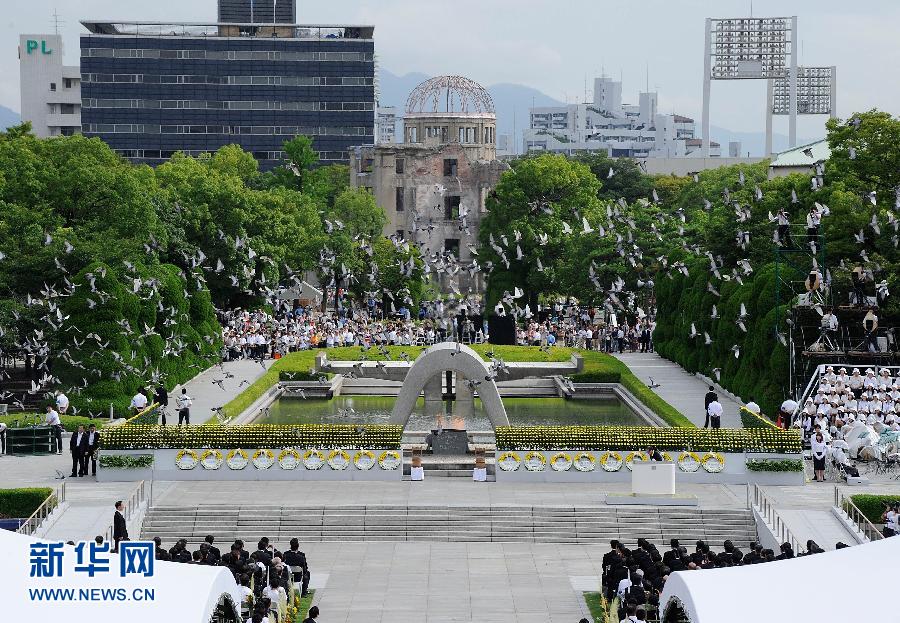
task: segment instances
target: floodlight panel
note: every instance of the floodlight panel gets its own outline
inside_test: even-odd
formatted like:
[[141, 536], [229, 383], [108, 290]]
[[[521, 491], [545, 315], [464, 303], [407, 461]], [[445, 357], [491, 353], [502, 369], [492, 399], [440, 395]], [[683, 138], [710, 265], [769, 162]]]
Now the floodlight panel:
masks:
[[[833, 67], [798, 67], [797, 88], [797, 113], [807, 115], [831, 115], [833, 106], [832, 89], [834, 77]], [[778, 78], [773, 81], [773, 88], [772, 115], [787, 115], [790, 111], [790, 99], [789, 80], [785, 78]]]
[[789, 59], [794, 43], [792, 39], [793, 18], [760, 18], [716, 19], [710, 20], [710, 47], [708, 51], [711, 57], [710, 79], [717, 80], [784, 78], [789, 75]]

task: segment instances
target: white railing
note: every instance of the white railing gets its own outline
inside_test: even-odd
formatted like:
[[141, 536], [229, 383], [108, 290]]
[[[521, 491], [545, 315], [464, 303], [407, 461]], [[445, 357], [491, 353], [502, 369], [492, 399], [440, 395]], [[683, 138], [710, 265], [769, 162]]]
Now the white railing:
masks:
[[65, 483], [62, 483], [56, 492], [52, 493], [44, 501], [34, 512], [17, 530], [18, 533], [30, 536], [36, 532], [57, 506], [65, 502], [65, 495], [66, 488]]
[[753, 484], [752, 487], [748, 487], [748, 501], [760, 514], [772, 531], [779, 544], [787, 542], [791, 545], [795, 556], [801, 552], [800, 544], [786, 525], [781, 519], [774, 507], [773, 503], [763, 492], [758, 484]]
[[842, 491], [837, 487], [834, 488], [834, 506], [845, 514], [854, 525], [861, 535], [869, 541], [875, 541], [883, 539], [884, 535], [878, 529], [862, 512], [853, 502], [849, 497], [844, 495]]

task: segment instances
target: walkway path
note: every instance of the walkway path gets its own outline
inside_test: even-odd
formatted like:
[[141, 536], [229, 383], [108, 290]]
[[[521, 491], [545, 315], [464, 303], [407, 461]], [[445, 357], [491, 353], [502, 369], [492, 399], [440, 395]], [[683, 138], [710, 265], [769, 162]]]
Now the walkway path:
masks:
[[[191, 410], [191, 424], [203, 424], [213, 416], [213, 408], [222, 406], [236, 397], [251, 384], [261, 377], [275, 360], [266, 360], [263, 365], [254, 360], [236, 360], [222, 363], [222, 367], [214, 366], [202, 372], [184, 385], [188, 393], [194, 400]], [[178, 386], [170, 395], [167, 424], [175, 424], [178, 420], [175, 399], [180, 392], [182, 386]], [[221, 387], [212, 381], [223, 380]], [[226, 377], [233, 374], [231, 378]]]
[[[856, 544], [854, 538], [831, 511], [834, 501], [834, 484], [810, 482], [801, 487], [778, 487], [774, 486], [764, 487], [764, 493], [773, 503], [776, 512], [804, 549], [807, 540], [812, 539], [823, 549], [831, 551], [839, 540], [852, 546]], [[874, 483], [867, 487], [853, 487], [850, 494], [884, 492], [884, 484]]]
[[[681, 366], [662, 357], [655, 353], [625, 353], [613, 355], [627, 365], [638, 378], [649, 385], [651, 376], [660, 386], [652, 390], [683, 414], [696, 425], [702, 427], [704, 423], [704, 398], [709, 386], [700, 378], [684, 370]], [[719, 400], [724, 409], [721, 424], [721, 428], [740, 428], [739, 404], [719, 390]]]

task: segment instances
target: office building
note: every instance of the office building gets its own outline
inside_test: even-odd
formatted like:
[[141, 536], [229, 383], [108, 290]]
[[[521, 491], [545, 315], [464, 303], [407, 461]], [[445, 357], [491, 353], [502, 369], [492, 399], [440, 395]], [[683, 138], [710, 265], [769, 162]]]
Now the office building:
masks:
[[396, 135], [399, 119], [397, 115], [396, 107], [390, 106], [379, 106], [377, 112], [377, 144], [387, 144], [396, 142]]
[[323, 164], [347, 163], [350, 146], [375, 142], [374, 26], [302, 26], [294, 23], [294, 1], [219, 0], [219, 23], [182, 23], [82, 21], [89, 33], [81, 35], [82, 125], [84, 135], [99, 137], [132, 161], [156, 165], [179, 151], [192, 155], [212, 152], [224, 145], [237, 144], [255, 156], [264, 170], [278, 165], [283, 157], [282, 144], [298, 135], [310, 136]]
[[[541, 151], [570, 154], [589, 152], [605, 152], [614, 157], [649, 158], [697, 157], [701, 155], [701, 141], [694, 136], [695, 128], [694, 119], [675, 114], [659, 114], [657, 108], [658, 94], [654, 92], [640, 92], [637, 105], [622, 103], [622, 83], [605, 77], [595, 79], [593, 102], [554, 107], [537, 107], [531, 109], [529, 129], [524, 130], [524, 147], [526, 151]], [[712, 143], [712, 156], [718, 156], [721, 150], [717, 143]]]
[[78, 67], [64, 65], [62, 37], [58, 34], [48, 35], [20, 35], [19, 51], [21, 107], [21, 119], [31, 123], [34, 134], [42, 138], [79, 133], [81, 129], [81, 94], [80, 73]]
[[404, 115], [404, 139], [402, 143], [360, 146], [351, 154], [350, 181], [353, 188], [368, 188], [388, 216], [383, 234], [417, 242], [432, 266], [443, 266], [447, 269], [436, 277], [443, 292], [483, 292], [484, 285], [481, 273], [471, 269], [477, 258], [469, 247], [478, 245], [478, 227], [485, 211], [485, 200], [509, 166], [496, 157], [496, 115], [490, 95], [480, 85], [459, 76], [442, 76], [424, 82], [410, 94]]

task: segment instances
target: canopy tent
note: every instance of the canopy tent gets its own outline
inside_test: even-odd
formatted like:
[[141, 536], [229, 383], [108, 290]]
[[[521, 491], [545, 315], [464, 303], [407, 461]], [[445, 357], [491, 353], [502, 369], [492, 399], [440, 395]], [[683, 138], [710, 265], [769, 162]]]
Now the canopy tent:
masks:
[[[235, 618], [229, 619], [240, 621], [240, 613], [232, 607], [241, 602], [241, 594], [228, 568], [155, 561], [152, 577], [132, 573], [121, 577], [119, 553], [102, 553], [97, 557], [109, 561], [92, 577], [77, 565], [91, 562], [89, 543], [84, 546], [83, 560], [78, 562], [75, 547], [63, 545], [60, 572], [50, 577], [33, 577], [34, 544], [53, 544], [58, 543], [0, 529], [0, 554], [5, 562], [0, 568], [0, 599], [4, 605], [4, 620], [15, 621], [50, 620], [81, 621], [127, 621], [131, 623], [158, 623], [162, 621], [209, 622], [221, 600]], [[76, 598], [36, 598], [28, 592], [42, 589], [74, 589]], [[116, 590], [121, 590], [122, 600], [109, 596]]]
[[758, 623], [762, 621], [884, 621], [890, 604], [882, 599], [859, 598], [853, 595], [822, 592], [822, 586], [837, 586], [856, 577], [865, 577], [866, 571], [875, 575], [893, 569], [900, 554], [900, 537], [803, 557], [754, 565], [695, 571], [681, 571], [670, 574], [660, 600], [664, 621], [680, 621], [673, 616], [679, 604], [690, 623]]

